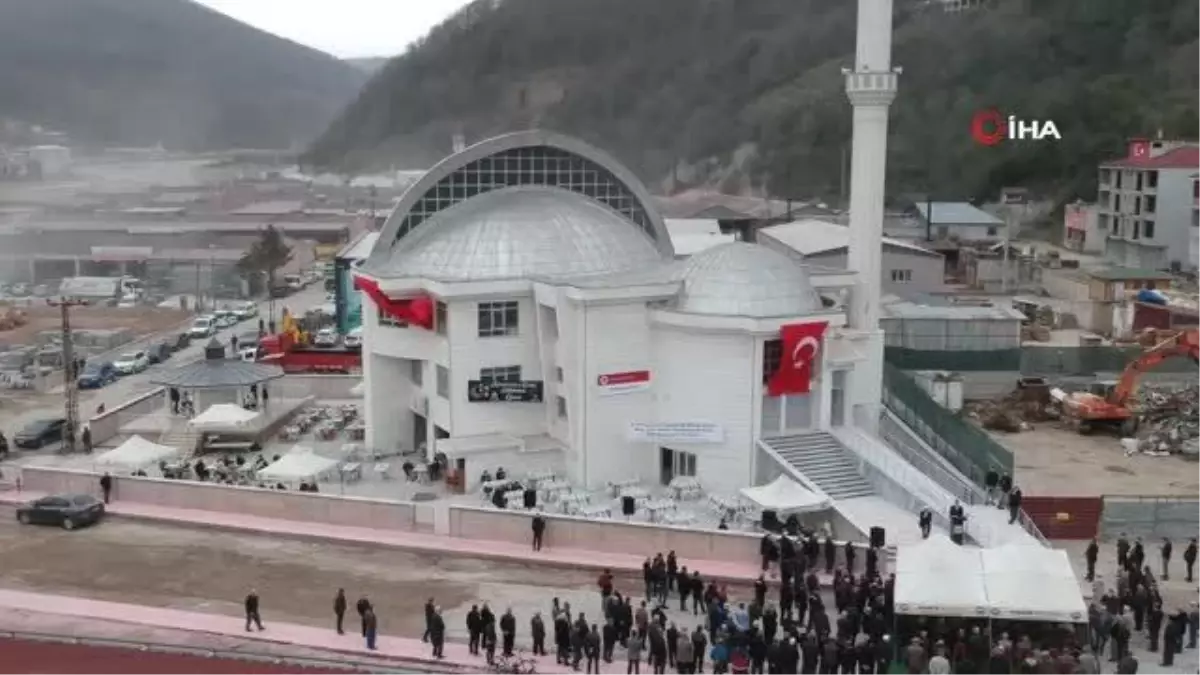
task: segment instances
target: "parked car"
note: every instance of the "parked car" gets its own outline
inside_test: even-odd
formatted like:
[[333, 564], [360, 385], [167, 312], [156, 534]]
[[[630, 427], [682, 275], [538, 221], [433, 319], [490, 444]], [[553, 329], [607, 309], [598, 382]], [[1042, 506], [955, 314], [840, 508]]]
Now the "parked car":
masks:
[[33, 449], [38, 449], [46, 445], [63, 441], [66, 424], [65, 418], [47, 418], [32, 421], [14, 435], [13, 442], [18, 448]]
[[150, 360], [147, 351], [142, 350], [123, 354], [115, 360], [113, 364], [120, 375], [127, 375], [142, 372], [148, 368], [150, 364]]
[[361, 326], [353, 329], [344, 336], [343, 345], [348, 349], [360, 349], [362, 346], [362, 336], [363, 332]]
[[115, 381], [118, 377], [118, 373], [112, 362], [106, 361], [94, 362], [87, 362], [77, 380], [77, 384], [80, 389], [95, 389], [102, 388]]
[[256, 317], [259, 312], [257, 303], [250, 301], [239, 303], [233, 310], [240, 319], [247, 320]]
[[148, 359], [150, 364], [156, 364], [164, 362], [169, 359], [172, 353], [172, 342], [168, 341], [163, 341], [152, 344], [146, 351]]
[[240, 320], [239, 316], [232, 311], [226, 310], [221, 310], [214, 313], [216, 327], [219, 329], [227, 328], [235, 326]]
[[105, 506], [101, 500], [93, 496], [85, 494], [64, 494], [48, 496], [33, 500], [17, 508], [17, 517], [19, 522], [26, 525], [36, 524], [57, 526], [67, 530], [73, 530], [78, 527], [98, 523], [105, 515]]
[[192, 337], [189, 332], [182, 332], [176, 336], [172, 341], [172, 347], [173, 351], [180, 351], [187, 348], [190, 344]]
[[210, 316], [202, 316], [196, 318], [188, 332], [190, 339], [201, 339], [211, 337], [216, 331], [216, 327], [214, 317]]
[[318, 330], [313, 340], [313, 345], [320, 347], [337, 347], [339, 336], [335, 329], [326, 327]]

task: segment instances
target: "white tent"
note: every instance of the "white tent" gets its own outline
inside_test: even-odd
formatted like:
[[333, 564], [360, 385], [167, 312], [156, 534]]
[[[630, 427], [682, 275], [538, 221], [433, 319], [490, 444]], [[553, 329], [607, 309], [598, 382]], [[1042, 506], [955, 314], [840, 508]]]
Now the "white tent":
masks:
[[813, 493], [785, 475], [781, 475], [772, 482], [762, 486], [742, 488], [740, 492], [747, 499], [765, 510], [773, 510], [780, 514], [817, 511], [830, 507], [830, 501]]
[[124, 442], [119, 446], [98, 456], [96, 460], [100, 465], [132, 471], [155, 465], [161, 461], [171, 460], [178, 455], [178, 448], [160, 445], [135, 435]]
[[1010, 544], [1004, 546], [981, 550], [981, 558], [985, 584], [993, 618], [1078, 623], [1087, 621], [1087, 610], [1076, 575], [1065, 551], [1032, 545]]
[[361, 397], [365, 395], [366, 389], [365, 381], [361, 381], [348, 391], [351, 397]]
[[957, 545], [944, 536], [936, 534], [918, 544], [898, 546], [896, 560], [896, 581], [894, 600], [897, 614], [907, 615], [974, 617], [987, 617], [989, 613], [989, 600], [987, 595], [980, 550]]
[[190, 425], [197, 430], [237, 430], [243, 428], [252, 420], [259, 416], [258, 412], [247, 410], [238, 405], [232, 404], [215, 404], [190, 421]]
[[302, 480], [317, 479], [333, 470], [339, 464], [337, 460], [318, 455], [310, 449], [295, 445], [293, 449], [276, 461], [257, 472], [258, 479], [283, 482], [293, 482]]

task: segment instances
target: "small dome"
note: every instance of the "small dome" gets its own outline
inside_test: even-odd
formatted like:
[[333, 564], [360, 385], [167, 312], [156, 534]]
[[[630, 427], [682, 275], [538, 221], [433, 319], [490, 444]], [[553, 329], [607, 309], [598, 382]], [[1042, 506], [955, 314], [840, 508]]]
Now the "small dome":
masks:
[[663, 258], [651, 240], [634, 224], [603, 204], [563, 189], [541, 186], [525, 186], [495, 190], [474, 197], [435, 214], [393, 250], [390, 259], [364, 270], [382, 277], [420, 277], [444, 281], [474, 281], [529, 278], [562, 278], [619, 273], [662, 264]]
[[681, 273], [683, 288], [676, 302], [675, 310], [695, 314], [764, 318], [805, 315], [820, 311], [823, 306], [818, 295], [811, 285], [805, 267], [782, 253], [756, 244], [733, 242], [708, 249], [688, 259]]

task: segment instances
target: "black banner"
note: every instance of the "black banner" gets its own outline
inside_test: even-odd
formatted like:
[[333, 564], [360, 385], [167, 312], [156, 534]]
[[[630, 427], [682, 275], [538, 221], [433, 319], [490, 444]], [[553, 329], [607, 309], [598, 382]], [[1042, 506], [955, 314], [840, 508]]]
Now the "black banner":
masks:
[[468, 402], [542, 402], [544, 394], [544, 381], [498, 382], [485, 383], [478, 380], [469, 380], [468, 385]]

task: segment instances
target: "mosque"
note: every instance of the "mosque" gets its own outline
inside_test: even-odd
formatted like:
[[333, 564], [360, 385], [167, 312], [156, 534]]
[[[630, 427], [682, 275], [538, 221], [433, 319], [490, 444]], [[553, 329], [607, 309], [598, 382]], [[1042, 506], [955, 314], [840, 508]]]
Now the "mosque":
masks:
[[878, 376], [879, 336], [848, 328], [846, 309], [838, 304], [856, 276], [843, 270], [811, 268], [777, 251], [743, 241], [723, 244], [677, 261], [664, 225], [643, 185], [612, 157], [576, 139], [532, 130], [486, 140], [445, 159], [404, 195], [357, 274], [364, 297], [364, 364], [369, 446], [443, 450], [469, 479], [507, 453], [545, 453], [577, 483], [593, 488], [632, 477], [666, 483], [676, 476], [694, 476], [710, 491], [734, 491], [779, 475], [757, 442], [762, 438], [837, 427], [878, 414], [879, 386], [855, 387]]

